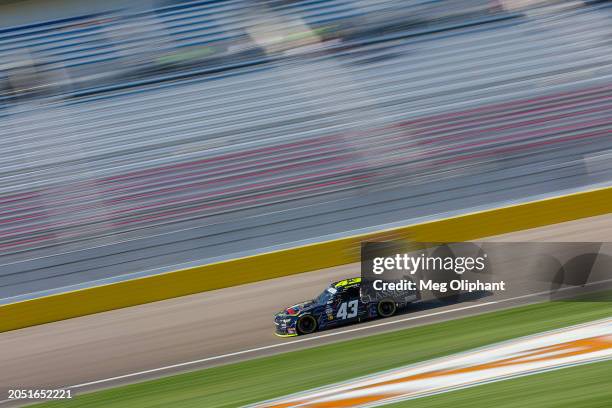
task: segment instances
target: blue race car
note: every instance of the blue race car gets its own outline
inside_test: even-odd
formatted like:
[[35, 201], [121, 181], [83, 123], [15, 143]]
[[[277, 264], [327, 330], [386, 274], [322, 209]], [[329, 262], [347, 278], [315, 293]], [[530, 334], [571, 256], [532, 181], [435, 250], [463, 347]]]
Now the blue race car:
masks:
[[275, 334], [282, 337], [295, 336], [302, 334], [309, 334], [318, 330], [335, 327], [350, 323], [378, 317], [389, 317], [396, 313], [398, 308], [404, 306], [411, 301], [417, 299], [418, 294], [414, 294], [400, 302], [389, 298], [385, 298], [373, 300], [365, 299], [360, 296], [361, 278], [352, 278], [332, 283], [315, 299], [294, 305], [275, 315], [274, 321], [276, 328]]

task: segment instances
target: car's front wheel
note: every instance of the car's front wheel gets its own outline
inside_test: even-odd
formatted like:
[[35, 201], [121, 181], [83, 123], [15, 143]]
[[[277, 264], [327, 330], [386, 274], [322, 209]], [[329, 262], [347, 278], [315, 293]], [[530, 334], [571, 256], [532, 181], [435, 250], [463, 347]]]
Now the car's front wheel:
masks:
[[378, 303], [377, 307], [377, 311], [380, 317], [389, 317], [396, 313], [396, 304], [394, 301], [388, 300], [383, 300]]
[[297, 322], [297, 329], [299, 334], [309, 334], [315, 332], [317, 328], [317, 323], [315, 318], [311, 315], [306, 315], [299, 318]]

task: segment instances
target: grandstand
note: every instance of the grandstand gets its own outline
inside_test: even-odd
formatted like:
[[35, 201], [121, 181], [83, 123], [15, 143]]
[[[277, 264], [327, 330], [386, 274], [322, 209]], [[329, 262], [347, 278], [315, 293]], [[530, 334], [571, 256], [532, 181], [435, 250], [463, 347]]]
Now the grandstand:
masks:
[[[11, 55], [26, 50], [41, 63], [41, 72], [63, 71], [69, 84], [43, 98], [21, 101], [8, 94], [2, 98], [3, 137], [0, 143], [0, 248], [7, 288], [23, 270], [39, 277], [47, 264], [32, 264], [31, 259], [153, 237], [160, 234], [177, 234], [166, 242], [177, 245], [185, 228], [200, 228], [198, 238], [222, 237], [244, 218], [268, 214], [267, 223], [284, 222], [307, 207], [312, 211], [308, 225], [283, 226], [281, 233], [307, 231], [299, 239], [319, 237], [331, 211], [337, 214], [326, 234], [443, 212], [441, 194], [463, 208], [597, 183], [610, 177], [609, 166], [592, 173], [582, 159], [612, 146], [610, 104], [612, 64], [607, 21], [588, 9], [571, 9], [553, 19], [529, 19], [517, 14], [492, 26], [467, 24], [454, 29], [414, 27], [389, 41], [334, 45], [329, 52], [291, 56], [260, 53], [247, 60], [235, 58], [225, 45], [245, 44], [257, 48], [248, 35], [252, 2], [230, 0], [183, 2], [150, 10], [120, 9], [0, 30], [0, 54]], [[358, 2], [342, 0], [273, 3], [271, 15], [305, 23], [309, 27], [334, 27], [365, 15]], [[185, 71], [134, 71], [134, 64], [147, 64], [166, 54], [221, 44], [225, 50], [214, 66], [196, 64]], [[265, 224], [248, 249], [278, 244]], [[357, 208], [383, 201], [395, 203], [379, 214], [360, 214]], [[218, 248], [195, 248], [181, 260], [223, 254]], [[169, 265], [178, 258], [170, 255], [156, 264]], [[31, 280], [22, 273], [16, 284]], [[473, 174], [487, 174], [474, 183]], [[231, 241], [219, 238], [215, 245]]]

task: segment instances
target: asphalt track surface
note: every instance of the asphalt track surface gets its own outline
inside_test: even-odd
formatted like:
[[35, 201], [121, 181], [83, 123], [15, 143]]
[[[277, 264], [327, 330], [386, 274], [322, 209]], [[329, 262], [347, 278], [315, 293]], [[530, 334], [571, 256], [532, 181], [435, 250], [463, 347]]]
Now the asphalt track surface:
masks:
[[[437, 304], [416, 307], [409, 312], [388, 319], [378, 320], [296, 338], [279, 338], [273, 335], [272, 315], [285, 307], [315, 296], [332, 281], [359, 274], [358, 265], [353, 264], [173, 299], [14, 331], [0, 334], [0, 400], [4, 400], [10, 388], [31, 389], [71, 387], [75, 393], [114, 386], [196, 369], [248, 359], [393, 330], [431, 323], [549, 299], [547, 293], [500, 300], [485, 298], [443, 306]], [[495, 241], [515, 242], [606, 241], [612, 237], [612, 214], [494, 237]], [[15, 404], [2, 402], [3, 407]]]
[[[0, 247], [0, 299], [100, 280], [117, 280], [179, 267], [183, 262], [199, 264], [284, 246], [292, 246], [388, 224], [412, 222], [549, 195], [610, 184], [612, 173], [610, 120], [612, 64], [610, 40], [612, 8], [608, 5], [524, 17], [507, 21], [394, 41], [325, 58], [308, 59], [300, 63], [273, 63], [263, 70], [209, 80], [201, 79], [54, 105], [12, 107], [2, 119], [6, 134], [0, 144], [2, 163], [0, 195], [37, 192], [39, 198], [8, 207], [0, 232], [2, 245], [45, 235], [52, 229], [58, 240], [73, 243], [12, 253], [9, 247]], [[200, 213], [193, 219], [152, 225], [138, 223], [154, 215], [142, 210], [163, 205], [186, 216], [193, 200], [208, 200], [215, 183], [194, 186], [192, 182], [210, 169], [188, 167], [206, 159], [222, 157], [228, 161], [221, 174], [237, 178], [225, 187], [251, 186], [236, 197], [243, 204], [219, 214]], [[334, 182], [337, 172], [363, 165], [377, 175], [371, 186], [353, 182], [353, 189], [316, 190], [284, 202], [268, 202], [244, 209], [253, 190], [281, 156], [305, 166], [270, 181], [264, 196], [279, 194], [279, 186], [300, 188], [302, 177]], [[276, 151], [254, 160], [229, 160], [234, 154], [250, 155], [259, 148]], [[462, 119], [464, 125], [449, 124], [446, 115], [477, 109], [478, 113]], [[330, 154], [328, 164], [312, 164], [310, 143], [318, 143], [315, 157]], [[507, 118], [509, 100], [531, 113]], [[388, 127], [424, 118], [433, 121], [425, 126], [411, 124], [387, 133]], [[566, 95], [545, 106], [538, 105], [538, 97]], [[127, 233], [117, 225], [124, 222], [144, 227]], [[346, 150], [361, 152], [356, 162], [344, 160]], [[109, 234], [91, 241], [78, 233]], [[434, 163], [457, 160], [451, 167]], [[115, 196], [122, 189], [131, 191], [127, 196]], [[246, 181], [237, 176], [244, 173], [252, 175]], [[497, 105], [494, 115], [484, 109]], [[418, 146], [400, 144], [414, 139]], [[107, 222], [89, 223], [108, 216]], [[355, 176], [350, 170], [342, 180]], [[446, 136], [460, 141], [449, 144]], [[353, 132], [365, 129], [365, 136]]]

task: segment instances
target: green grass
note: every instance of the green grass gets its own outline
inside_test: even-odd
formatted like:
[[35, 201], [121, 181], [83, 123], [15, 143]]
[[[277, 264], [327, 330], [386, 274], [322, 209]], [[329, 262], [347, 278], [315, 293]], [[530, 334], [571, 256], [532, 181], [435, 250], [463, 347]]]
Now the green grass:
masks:
[[59, 406], [64, 407], [112, 408], [163, 407], [183, 408], [192, 407], [235, 407], [360, 376], [454, 353], [517, 337], [612, 316], [612, 293], [608, 292], [579, 301], [555, 301], [520, 307], [352, 340], [198, 371], [96, 392], [79, 396], [72, 400], [46, 403], [36, 406], [48, 408]]
[[575, 367], [562, 369], [479, 386], [471, 388], [403, 402], [389, 405], [388, 408], [487, 408], [491, 407], [500, 408], [532, 407], [543, 408], [609, 408], [612, 404], [612, 360]]

